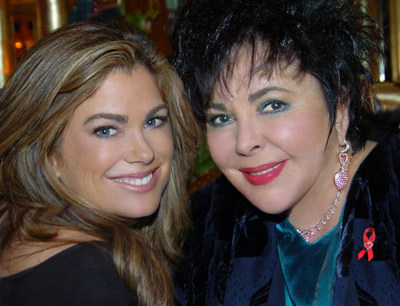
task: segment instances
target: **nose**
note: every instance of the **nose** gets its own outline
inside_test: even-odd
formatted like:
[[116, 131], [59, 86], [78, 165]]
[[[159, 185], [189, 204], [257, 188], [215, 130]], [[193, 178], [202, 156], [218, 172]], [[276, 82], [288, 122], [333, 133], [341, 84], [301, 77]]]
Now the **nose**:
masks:
[[125, 160], [129, 163], [138, 163], [149, 164], [153, 161], [155, 157], [155, 153], [152, 147], [151, 142], [147, 139], [143, 133], [137, 133], [128, 143], [129, 146], [125, 155]]
[[238, 122], [237, 126], [236, 135], [236, 152], [240, 155], [249, 156], [263, 149], [265, 145], [265, 140], [259, 127], [255, 124], [248, 122]]

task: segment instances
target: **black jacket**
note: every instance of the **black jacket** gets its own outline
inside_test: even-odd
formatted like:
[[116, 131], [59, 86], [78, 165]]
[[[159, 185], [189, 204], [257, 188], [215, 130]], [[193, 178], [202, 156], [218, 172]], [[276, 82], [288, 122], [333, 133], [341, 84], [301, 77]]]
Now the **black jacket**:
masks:
[[[176, 276], [177, 293], [184, 305], [284, 305], [284, 283], [277, 248], [276, 222], [280, 221], [283, 216], [272, 216], [261, 212], [248, 202], [222, 175], [215, 182], [196, 193], [192, 200], [192, 212], [195, 223], [194, 233], [187, 249], [188, 262]], [[400, 305], [400, 138], [392, 137], [376, 147], [361, 165], [353, 180], [348, 196], [343, 217], [342, 238], [337, 260], [333, 297], [334, 305]], [[366, 255], [358, 261], [358, 254], [363, 248], [363, 236], [365, 229], [373, 226], [376, 236], [373, 248], [373, 259], [369, 262]]]

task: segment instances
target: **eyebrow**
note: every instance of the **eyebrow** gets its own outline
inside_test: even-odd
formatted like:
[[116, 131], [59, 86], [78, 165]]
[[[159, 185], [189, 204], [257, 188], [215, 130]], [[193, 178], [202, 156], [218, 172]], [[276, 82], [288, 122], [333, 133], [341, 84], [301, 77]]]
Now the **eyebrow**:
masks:
[[[99, 113], [92, 116], [85, 120], [84, 125], [88, 124], [92, 121], [100, 119], [112, 120], [122, 124], [124, 124], [128, 122], [128, 117], [123, 115], [110, 113]], [[163, 109], [167, 109], [167, 107], [165, 104], [161, 104], [157, 106], [150, 110], [146, 116], [146, 118], [150, 118], [156, 114], [159, 110]]]
[[220, 103], [210, 103], [209, 107], [207, 108], [210, 109], [214, 109], [222, 111], [226, 111], [226, 108], [224, 104]]
[[163, 103], [164, 104], [160, 104], [149, 111], [146, 117], [146, 118], [150, 118], [154, 116], [156, 113], [162, 109], [167, 109], [167, 105]]
[[[269, 86], [271, 87], [266, 87], [256, 91], [253, 93], [249, 94], [248, 99], [248, 100], [251, 104], [268, 93], [274, 91], [287, 92], [291, 92], [288, 90], [280, 87], [274, 86]], [[222, 111], [226, 111], [227, 108], [226, 108], [224, 104], [220, 103], [210, 103], [208, 109], [214, 109]]]
[[100, 119], [104, 119], [111, 120], [115, 121], [119, 123], [124, 123], [128, 122], [128, 117], [122, 115], [110, 113], [99, 113], [92, 116], [85, 120], [84, 125], [85, 125], [91, 122], [92, 121]]
[[289, 90], [280, 87], [274, 86], [269, 86], [271, 87], [266, 87], [256, 91], [256, 92], [250, 94], [248, 98], [249, 103], [250, 102], [253, 102], [257, 100], [262, 97], [268, 93], [272, 91], [289, 92]]

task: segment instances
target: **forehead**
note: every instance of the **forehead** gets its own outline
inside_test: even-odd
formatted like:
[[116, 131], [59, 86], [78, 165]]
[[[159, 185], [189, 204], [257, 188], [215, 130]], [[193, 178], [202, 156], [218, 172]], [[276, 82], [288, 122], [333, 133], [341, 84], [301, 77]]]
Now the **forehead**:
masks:
[[264, 44], [261, 48], [260, 44], [255, 48], [248, 46], [243, 47], [231, 53], [230, 59], [225, 65], [223, 71], [218, 78], [213, 88], [212, 95], [212, 101], [216, 98], [227, 100], [232, 99], [239, 91], [252, 91], [261, 86], [269, 84], [278, 80], [283, 80], [290, 83], [296, 84], [300, 84], [307, 73], [301, 71], [299, 63], [296, 61], [289, 63], [285, 61], [273, 63], [269, 62], [265, 53], [267, 53], [263, 48], [267, 48]]
[[79, 104], [75, 109], [72, 116], [73, 118], [84, 117], [94, 113], [128, 113], [132, 115], [140, 114], [140, 111], [144, 111], [157, 105], [164, 102], [156, 83], [151, 73], [145, 67], [138, 66], [128, 72], [117, 70], [111, 72], [106, 77], [99, 85], [94, 94]]

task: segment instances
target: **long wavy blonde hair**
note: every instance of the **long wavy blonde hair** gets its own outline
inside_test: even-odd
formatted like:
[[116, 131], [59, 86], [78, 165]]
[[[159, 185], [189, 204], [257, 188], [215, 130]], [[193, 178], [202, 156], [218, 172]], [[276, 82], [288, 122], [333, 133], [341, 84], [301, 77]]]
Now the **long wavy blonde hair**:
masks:
[[[69, 25], [49, 35], [36, 43], [30, 52], [19, 65], [10, 79], [0, 97], [0, 255], [11, 241], [16, 238], [21, 242], [55, 241], [58, 229], [71, 229], [92, 235], [106, 242], [111, 246], [115, 265], [121, 278], [133, 292], [141, 305], [170, 305], [175, 302], [170, 267], [181, 258], [180, 248], [189, 224], [186, 187], [186, 180], [193, 160], [198, 131], [180, 80], [165, 58], [151, 42], [122, 20], [107, 25], [83, 23]], [[107, 76], [115, 70], [129, 72], [139, 65], [146, 68], [152, 75], [168, 108], [174, 148], [171, 175], [162, 197], [159, 209], [153, 216], [140, 220], [132, 220], [101, 211], [62, 184], [53, 173], [52, 160], [60, 155], [58, 150], [63, 132], [73, 112], [80, 104], [93, 95]]]

